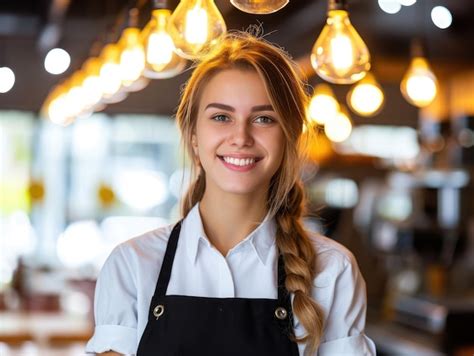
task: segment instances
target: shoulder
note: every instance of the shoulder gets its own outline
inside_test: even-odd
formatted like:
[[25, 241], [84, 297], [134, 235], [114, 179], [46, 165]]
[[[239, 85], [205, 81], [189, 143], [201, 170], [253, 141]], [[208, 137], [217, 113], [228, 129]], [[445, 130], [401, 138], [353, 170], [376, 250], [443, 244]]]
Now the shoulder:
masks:
[[315, 251], [319, 269], [324, 269], [332, 266], [342, 270], [348, 267], [356, 267], [357, 263], [353, 254], [353, 253], [344, 246], [336, 241], [315, 232], [307, 231]]
[[146, 267], [150, 263], [156, 264], [157, 260], [161, 260], [165, 252], [167, 243], [172, 229], [176, 223], [172, 223], [155, 229], [129, 239], [117, 245], [112, 251], [106, 261], [103, 268], [110, 268], [113, 266], [117, 269], [127, 269], [131, 271], [136, 271]]

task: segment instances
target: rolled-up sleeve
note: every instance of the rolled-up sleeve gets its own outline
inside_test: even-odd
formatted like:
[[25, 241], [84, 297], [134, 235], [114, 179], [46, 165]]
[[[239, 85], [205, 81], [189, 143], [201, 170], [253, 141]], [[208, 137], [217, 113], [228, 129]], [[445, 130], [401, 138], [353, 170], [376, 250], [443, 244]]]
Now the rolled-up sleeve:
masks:
[[93, 336], [88, 342], [86, 346], [86, 353], [100, 353], [108, 351], [113, 351], [127, 355], [135, 355], [137, 346], [137, 289], [135, 283], [134, 272], [124, 257], [119, 244], [113, 251], [104, 264], [98, 278], [95, 293], [94, 308], [95, 324], [95, 328]]
[[351, 253], [347, 251], [341, 262], [342, 269], [336, 277], [332, 293], [332, 299], [327, 314], [323, 339], [318, 350], [318, 355], [322, 356], [337, 355], [376, 355], [375, 345], [372, 340], [366, 336], [364, 332], [366, 313], [366, 286], [355, 259]]

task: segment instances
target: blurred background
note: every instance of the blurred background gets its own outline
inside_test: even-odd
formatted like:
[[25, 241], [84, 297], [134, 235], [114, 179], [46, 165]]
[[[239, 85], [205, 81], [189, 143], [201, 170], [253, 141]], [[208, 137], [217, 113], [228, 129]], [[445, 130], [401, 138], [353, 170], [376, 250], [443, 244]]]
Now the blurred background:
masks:
[[310, 158], [302, 173], [310, 204], [306, 225], [342, 243], [355, 254], [368, 286], [367, 334], [375, 341], [379, 355], [474, 355], [474, 150], [474, 2], [467, 0], [289, 0], [184, 0], [180, 1], [120, 0], [1, 0], [0, 5], [0, 355], [83, 355], [83, 348], [93, 331], [93, 295], [97, 274], [112, 249], [122, 241], [176, 220], [179, 215], [179, 198], [186, 188], [189, 172], [173, 117], [182, 86], [192, 71], [191, 66], [228, 30], [262, 26], [266, 39], [285, 48], [300, 67], [312, 98], [307, 111], [318, 140], [308, 143]]

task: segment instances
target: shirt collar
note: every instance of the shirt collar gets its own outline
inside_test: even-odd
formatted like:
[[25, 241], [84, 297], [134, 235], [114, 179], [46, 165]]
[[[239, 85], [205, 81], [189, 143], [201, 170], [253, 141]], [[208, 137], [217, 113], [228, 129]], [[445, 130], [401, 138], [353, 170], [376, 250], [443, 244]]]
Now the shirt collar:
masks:
[[[208, 247], [212, 247], [207, 237], [204, 230], [201, 217], [199, 210], [199, 201], [189, 212], [183, 221], [180, 237], [183, 241], [188, 257], [193, 264], [195, 264], [198, 256], [200, 243], [204, 243]], [[270, 218], [269, 212], [260, 225], [254, 230], [241, 242], [238, 244], [250, 243], [262, 264], [266, 265], [267, 259], [271, 246], [275, 243], [276, 229], [276, 223], [274, 218]]]

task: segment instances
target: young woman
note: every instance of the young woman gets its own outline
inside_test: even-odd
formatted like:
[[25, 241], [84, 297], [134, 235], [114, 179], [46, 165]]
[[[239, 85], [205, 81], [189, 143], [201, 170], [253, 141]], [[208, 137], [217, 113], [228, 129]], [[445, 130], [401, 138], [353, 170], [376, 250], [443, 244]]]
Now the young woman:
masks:
[[117, 246], [103, 267], [96, 286], [95, 307], [96, 329], [87, 346], [87, 352], [114, 354], [161, 355], [305, 355], [375, 354], [374, 344], [364, 333], [366, 305], [365, 284], [352, 254], [336, 242], [305, 230], [301, 220], [304, 213], [305, 197], [299, 175], [301, 161], [300, 142], [305, 121], [306, 94], [291, 61], [283, 51], [261, 39], [247, 33], [235, 32], [229, 34], [216, 51], [196, 67], [184, 90], [177, 113], [177, 120], [184, 144], [192, 160], [196, 177], [182, 201], [182, 218], [178, 223], [146, 233]]

